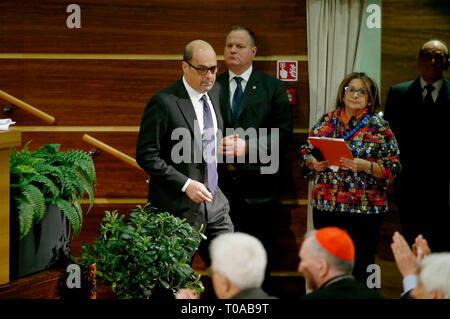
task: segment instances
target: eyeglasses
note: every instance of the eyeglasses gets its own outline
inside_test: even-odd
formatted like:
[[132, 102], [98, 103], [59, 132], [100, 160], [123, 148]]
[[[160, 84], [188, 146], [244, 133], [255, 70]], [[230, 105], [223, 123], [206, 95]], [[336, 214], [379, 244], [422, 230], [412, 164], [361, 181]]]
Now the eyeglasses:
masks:
[[352, 95], [356, 92], [357, 96], [360, 97], [364, 95], [369, 93], [369, 91], [367, 90], [363, 90], [361, 89], [357, 90], [354, 88], [346, 86], [345, 88], [344, 86], [344, 91]]
[[193, 65], [187, 61], [183, 61], [185, 62], [190, 66], [195, 69], [196, 69], [199, 75], [203, 76], [207, 74], [209, 70], [212, 73], [210, 74], [214, 74], [217, 72], [218, 68], [218, 66], [216, 65], [209, 68], [203, 67], [202, 66], [198, 67], [197, 67]]
[[421, 58], [425, 61], [429, 63], [434, 59], [434, 63], [437, 65], [443, 65], [445, 62], [445, 57], [441, 54], [434, 54], [434, 55], [430, 53], [423, 53], [421, 56]]

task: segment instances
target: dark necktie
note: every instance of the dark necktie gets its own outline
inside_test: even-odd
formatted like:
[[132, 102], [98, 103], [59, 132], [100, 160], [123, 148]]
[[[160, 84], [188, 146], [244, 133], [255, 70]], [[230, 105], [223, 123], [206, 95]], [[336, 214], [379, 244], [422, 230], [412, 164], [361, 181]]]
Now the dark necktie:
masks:
[[430, 106], [434, 105], [434, 101], [432, 97], [432, 93], [435, 88], [433, 85], [428, 84], [428, 85], [425, 86], [427, 93], [424, 100], [424, 105], [426, 105]]
[[213, 121], [212, 116], [206, 95], [202, 95], [201, 99], [203, 103], [203, 112], [204, 128], [202, 136], [202, 142], [204, 158], [206, 162], [206, 178], [207, 186], [210, 192], [213, 193], [217, 187], [218, 181], [217, 168], [216, 163], [215, 138]]
[[240, 77], [234, 77], [235, 80], [237, 84], [237, 86], [233, 96], [232, 103], [232, 121], [233, 125], [236, 121], [239, 113], [240, 106], [242, 99], [243, 92], [241, 84], [242, 78]]

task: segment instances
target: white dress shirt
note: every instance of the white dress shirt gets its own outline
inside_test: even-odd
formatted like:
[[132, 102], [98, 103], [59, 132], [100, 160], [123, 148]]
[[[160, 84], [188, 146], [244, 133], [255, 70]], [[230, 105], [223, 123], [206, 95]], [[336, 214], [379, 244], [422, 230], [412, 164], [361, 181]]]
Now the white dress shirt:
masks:
[[[435, 89], [433, 90], [431, 94], [434, 102], [436, 102], [438, 95], [443, 83], [443, 79], [442, 78], [431, 84], [433, 85]], [[428, 92], [425, 86], [428, 85], [421, 76], [420, 78], [420, 82], [422, 90], [422, 98], [424, 102], [426, 96]]]
[[[203, 102], [201, 99], [203, 95], [206, 95], [213, 121], [214, 131], [215, 136], [217, 139], [217, 131], [218, 129], [217, 120], [214, 108], [210, 99], [207, 93], [202, 93], [198, 92], [191, 87], [187, 82], [183, 76], [182, 80], [185, 87], [188, 93], [193, 106], [194, 106], [194, 110], [197, 118], [197, 122], [199, 126], [199, 131], [202, 135], [204, 130], [203, 107]], [[191, 180], [189, 177], [182, 189], [183, 192], [185, 192]], [[217, 140], [216, 143], [217, 146]], [[217, 164], [217, 158], [216, 161]]]
[[230, 69], [229, 72], [229, 79], [230, 99], [230, 105], [232, 108], [232, 102], [234, 94], [235, 91], [237, 87], [237, 83], [234, 79], [234, 77], [238, 76], [242, 78], [241, 85], [243, 93], [244, 92], [250, 76], [252, 72], [252, 64], [247, 70], [240, 75], [238, 75], [234, 74]]

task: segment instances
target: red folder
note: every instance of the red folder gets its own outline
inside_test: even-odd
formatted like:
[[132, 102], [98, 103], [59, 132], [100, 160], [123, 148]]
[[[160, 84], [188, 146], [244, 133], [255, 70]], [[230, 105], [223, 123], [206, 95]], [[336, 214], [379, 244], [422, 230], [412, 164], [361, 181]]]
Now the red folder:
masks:
[[330, 162], [330, 165], [341, 166], [340, 161], [342, 157], [350, 159], [354, 159], [354, 158], [347, 144], [344, 139], [340, 138], [316, 137], [309, 137], [308, 139], [313, 147], [318, 148], [321, 152], [324, 158]]

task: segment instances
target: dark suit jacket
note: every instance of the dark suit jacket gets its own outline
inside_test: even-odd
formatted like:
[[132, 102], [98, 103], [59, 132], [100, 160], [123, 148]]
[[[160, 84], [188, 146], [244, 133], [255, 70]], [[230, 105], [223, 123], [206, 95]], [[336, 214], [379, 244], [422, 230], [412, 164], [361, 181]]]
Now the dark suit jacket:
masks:
[[[403, 168], [402, 172], [398, 175], [397, 182], [401, 182], [402, 187], [406, 196], [414, 196], [412, 192], [416, 191], [424, 198], [432, 195], [433, 200], [440, 200], [444, 204], [448, 205], [448, 184], [450, 180], [449, 168], [447, 164], [446, 155], [450, 136], [448, 126], [450, 103], [450, 82], [445, 79], [434, 105], [433, 109], [426, 108], [423, 103], [420, 82], [420, 77], [416, 80], [402, 83], [392, 86], [389, 91], [386, 100], [384, 117], [388, 122], [398, 142], [400, 151], [400, 160]], [[433, 186], [425, 189], [416, 185], [426, 183]], [[444, 165], [438, 165], [442, 161], [446, 162]], [[423, 194], [428, 189], [431, 193]]]
[[383, 296], [379, 294], [376, 290], [371, 289], [362, 283], [352, 278], [344, 278], [333, 282], [329, 284], [324, 284], [324, 286], [317, 290], [307, 294], [301, 297], [301, 299], [383, 299]]
[[245, 289], [239, 292], [230, 299], [279, 299], [275, 297], [268, 295], [263, 289], [259, 288], [252, 288], [248, 289]]
[[[148, 199], [152, 205], [181, 218], [186, 218], [189, 223], [197, 229], [201, 224], [205, 224], [204, 216], [198, 214], [201, 204], [196, 204], [181, 190], [188, 178], [205, 183], [205, 163], [202, 158], [202, 143], [200, 133], [196, 135], [194, 140], [194, 130], [200, 132], [199, 124], [194, 123], [196, 116], [194, 108], [181, 78], [176, 83], [154, 95], [149, 102], [143, 114], [137, 145], [136, 158], [137, 162], [150, 176]], [[180, 143], [181, 138], [175, 133], [177, 140], [172, 140], [171, 135], [177, 128], [180, 133], [186, 135], [182, 139], [188, 142], [186, 146], [191, 149], [185, 149], [188, 159], [179, 163], [172, 158], [171, 153], [174, 146]], [[223, 129], [223, 123], [219, 107], [219, 88], [215, 85], [208, 93], [216, 114], [218, 127], [219, 130]], [[184, 132], [179, 131], [184, 128]]]
[[[270, 133], [270, 128], [279, 128], [279, 147], [280, 157], [292, 138], [292, 112], [287, 95], [285, 86], [283, 82], [273, 77], [257, 71], [254, 68], [243, 93], [243, 98], [242, 102], [236, 123], [231, 124], [231, 113], [229, 83], [229, 75], [228, 71], [218, 76], [217, 81], [221, 86], [221, 90], [220, 105], [225, 128], [241, 128], [244, 130], [254, 127], [258, 133], [260, 128], [267, 128], [268, 136], [266, 141], [270, 141]], [[245, 164], [238, 164], [234, 165], [242, 174], [248, 176], [244, 181], [242, 189], [249, 202], [253, 201], [261, 203], [262, 201], [275, 199], [279, 197], [278, 192], [280, 188], [279, 174], [280, 169], [274, 174], [260, 174], [260, 167], [269, 165], [261, 162], [258, 157], [258, 163], [248, 163], [248, 157]], [[270, 153], [270, 142], [268, 148]], [[224, 135], [228, 135], [225, 130]], [[221, 173], [226, 173], [222, 169]]]

